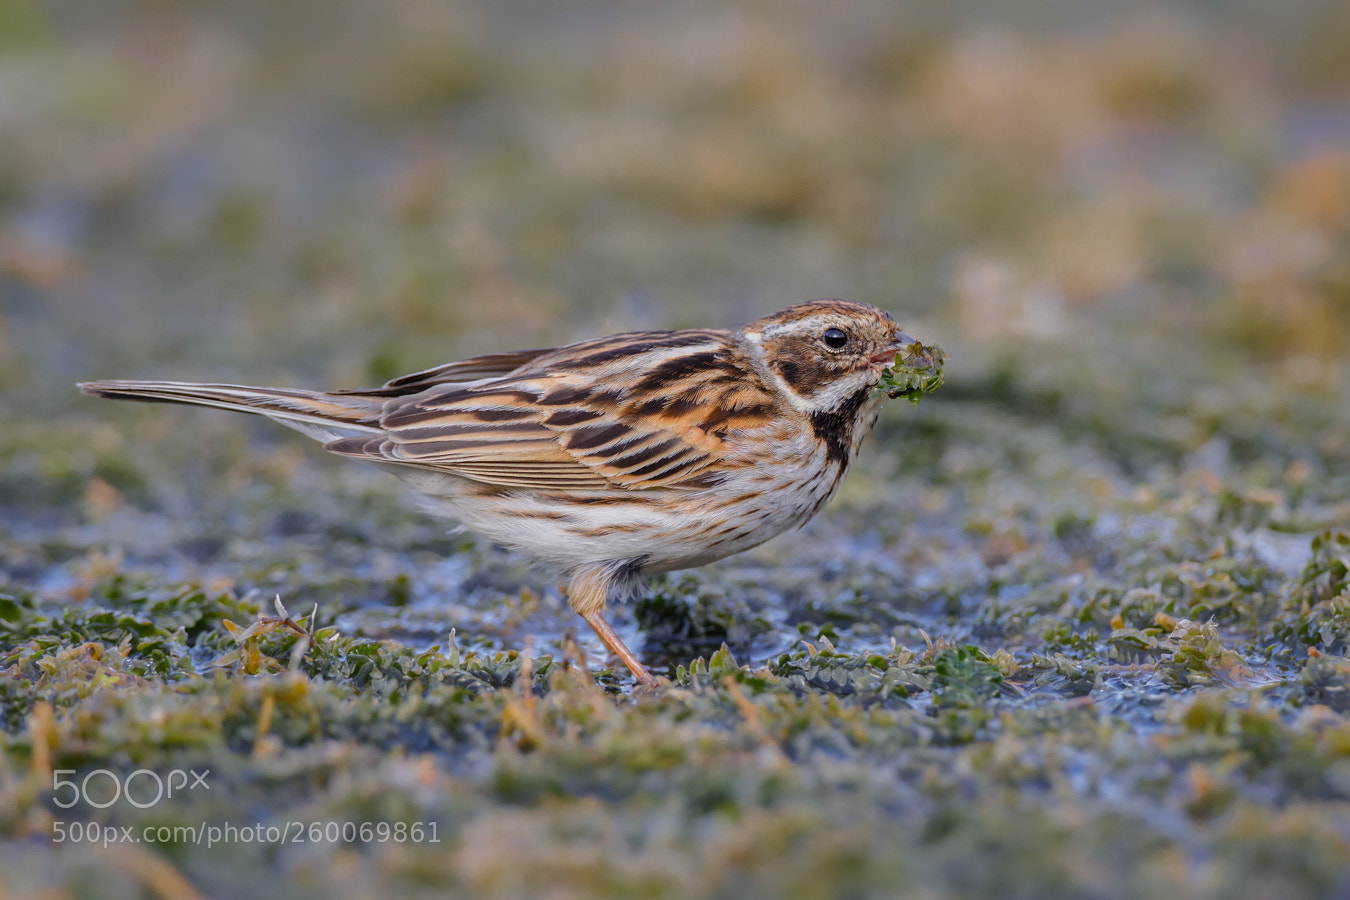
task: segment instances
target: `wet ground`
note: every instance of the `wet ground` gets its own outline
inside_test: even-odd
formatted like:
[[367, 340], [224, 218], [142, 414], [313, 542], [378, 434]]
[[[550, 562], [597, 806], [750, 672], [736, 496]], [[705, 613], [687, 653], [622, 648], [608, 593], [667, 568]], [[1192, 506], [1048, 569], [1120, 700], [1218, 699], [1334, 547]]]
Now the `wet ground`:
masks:
[[[11, 895], [80, 896], [767, 896], [1282, 897], [1350, 894], [1350, 208], [1350, 17], [1340, 4], [1025, 5], [852, 3], [814, 11], [771, 6], [401, 3], [101, 4], [0, 2], [0, 810], [0, 886]], [[643, 694], [566, 608], [547, 572], [424, 516], [398, 484], [267, 422], [210, 411], [99, 402], [74, 392], [79, 378], [142, 377], [355, 387], [462, 356], [648, 327], [733, 326], [796, 301], [840, 295], [889, 307], [910, 333], [949, 350], [948, 384], [917, 407], [891, 403], [836, 500], [803, 530], [709, 567], [657, 580], [649, 596], [616, 612], [620, 632], [673, 686]], [[145, 805], [148, 775], [103, 809], [110, 787], [138, 769], [210, 771], [210, 786]], [[105, 770], [68, 810], [53, 780]], [[264, 622], [277, 597], [312, 637]]]

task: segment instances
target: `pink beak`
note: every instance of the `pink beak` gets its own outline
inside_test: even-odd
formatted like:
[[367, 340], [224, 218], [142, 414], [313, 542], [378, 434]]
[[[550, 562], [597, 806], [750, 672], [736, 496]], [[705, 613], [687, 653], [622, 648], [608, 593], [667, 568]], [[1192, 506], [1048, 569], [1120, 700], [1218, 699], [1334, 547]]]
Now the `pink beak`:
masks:
[[895, 356], [899, 351], [915, 343], [915, 339], [901, 331], [897, 331], [894, 336], [893, 343], [888, 350], [871, 357], [870, 362], [875, 365], [889, 365], [893, 364]]

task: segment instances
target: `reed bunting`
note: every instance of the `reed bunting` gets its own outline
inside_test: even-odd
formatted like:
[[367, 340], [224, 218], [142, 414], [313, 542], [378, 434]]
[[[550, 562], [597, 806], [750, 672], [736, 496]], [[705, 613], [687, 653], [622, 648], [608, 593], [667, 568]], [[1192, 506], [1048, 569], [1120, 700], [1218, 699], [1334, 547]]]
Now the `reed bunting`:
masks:
[[377, 389], [324, 391], [151, 381], [98, 381], [79, 384], [84, 393], [108, 398], [196, 404], [264, 415], [319, 439], [333, 453], [387, 466], [427, 499], [429, 510], [551, 566], [565, 576], [568, 601], [644, 685], [656, 682], [604, 618], [607, 601], [629, 596], [647, 575], [705, 564], [752, 547], [811, 519], [834, 494], [879, 413], [881, 374], [912, 341], [882, 309], [841, 299], [800, 303], [733, 331], [707, 329], [639, 332], [608, 336], [560, 347], [479, 356], [398, 378]]

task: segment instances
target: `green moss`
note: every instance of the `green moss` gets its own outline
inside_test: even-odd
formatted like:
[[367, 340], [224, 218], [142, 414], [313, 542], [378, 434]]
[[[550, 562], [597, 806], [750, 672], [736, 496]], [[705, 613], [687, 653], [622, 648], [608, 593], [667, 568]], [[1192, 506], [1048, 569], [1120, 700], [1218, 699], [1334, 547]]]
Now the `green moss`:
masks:
[[945, 381], [943, 367], [949, 356], [941, 347], [925, 345], [917, 341], [897, 353], [894, 364], [883, 370], [881, 381], [876, 392], [892, 399], [904, 397], [917, 406], [924, 396], [939, 389]]

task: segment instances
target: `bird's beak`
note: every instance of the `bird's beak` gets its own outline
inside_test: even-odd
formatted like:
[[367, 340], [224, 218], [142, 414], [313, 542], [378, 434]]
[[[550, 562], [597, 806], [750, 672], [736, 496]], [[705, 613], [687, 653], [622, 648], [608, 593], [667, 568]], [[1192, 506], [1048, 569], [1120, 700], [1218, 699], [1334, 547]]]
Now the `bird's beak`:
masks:
[[889, 366], [893, 364], [897, 353], [917, 341], [902, 331], [894, 332], [892, 343], [886, 350], [875, 355], [870, 360], [872, 364]]

